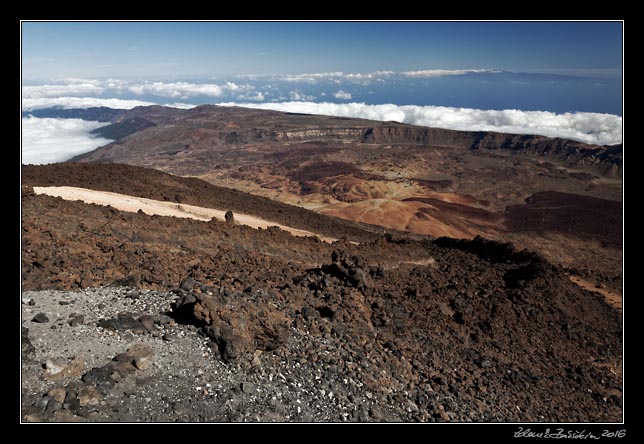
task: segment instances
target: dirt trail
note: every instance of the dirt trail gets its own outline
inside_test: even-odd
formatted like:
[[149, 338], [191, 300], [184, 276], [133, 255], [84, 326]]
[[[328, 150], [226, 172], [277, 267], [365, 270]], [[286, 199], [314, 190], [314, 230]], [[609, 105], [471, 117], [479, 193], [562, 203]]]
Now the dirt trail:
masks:
[[[140, 210], [149, 215], [170, 216], [208, 221], [213, 218], [224, 221], [226, 211], [190, 205], [173, 203], [110, 192], [94, 190], [76, 187], [63, 186], [59, 187], [34, 187], [34, 194], [43, 194], [56, 197], [60, 197], [66, 200], [80, 200], [84, 202], [113, 207], [121, 211], [136, 212]], [[234, 213], [235, 223], [248, 226], [257, 229], [265, 229], [271, 226], [276, 226], [283, 230], [288, 232], [295, 236], [306, 237], [312, 236], [317, 237], [323, 241], [331, 243], [337, 240], [308, 231], [294, 228], [246, 214]]]
[[579, 286], [586, 290], [598, 293], [605, 297], [606, 301], [611, 305], [618, 309], [621, 313], [622, 309], [622, 298], [620, 294], [601, 288], [597, 288], [594, 284], [577, 276], [569, 276], [570, 280]]

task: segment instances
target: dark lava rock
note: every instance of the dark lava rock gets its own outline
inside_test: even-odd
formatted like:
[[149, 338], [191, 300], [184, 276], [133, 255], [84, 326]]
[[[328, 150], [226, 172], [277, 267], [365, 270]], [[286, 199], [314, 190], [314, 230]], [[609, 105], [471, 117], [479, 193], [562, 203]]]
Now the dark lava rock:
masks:
[[21, 332], [21, 342], [22, 356], [24, 357], [31, 354], [35, 353], [35, 348], [31, 342], [29, 336], [29, 329], [25, 327], [22, 327]]
[[93, 385], [100, 391], [105, 394], [115, 385], [116, 381], [111, 377], [114, 372], [113, 366], [111, 363], [104, 366], [91, 369], [89, 372], [85, 373], [81, 379], [85, 383]]
[[111, 286], [116, 287], [137, 287], [140, 281], [140, 278], [133, 274], [127, 276], [123, 278], [117, 279], [112, 282]]
[[181, 283], [179, 288], [186, 291], [192, 291], [199, 284], [191, 277], [186, 277]]
[[98, 321], [98, 325], [103, 328], [115, 331], [123, 331], [128, 330], [136, 334], [142, 334], [149, 330], [138, 320], [134, 318], [132, 314], [128, 313], [119, 313], [116, 318], [102, 319]]
[[320, 314], [317, 310], [312, 308], [308, 306], [304, 306], [301, 311], [302, 316], [307, 320], [311, 320], [312, 319], [320, 316]]
[[322, 265], [322, 271], [327, 274], [333, 276], [351, 286], [358, 288], [369, 288], [373, 285], [367, 271], [362, 267], [360, 258], [353, 256], [349, 256], [343, 252], [335, 250], [332, 254], [332, 264]]
[[57, 411], [62, 409], [63, 405], [63, 403], [57, 400], [52, 399], [51, 398], [47, 404], [45, 411], [48, 414], [52, 414]]
[[41, 313], [36, 314], [32, 320], [32, 322], [39, 323], [45, 323], [49, 322], [49, 319], [46, 314], [41, 312]]
[[101, 367], [94, 368], [83, 375], [81, 379], [85, 384], [95, 387], [101, 395], [106, 395], [114, 386], [118, 382], [140, 370], [141, 371], [149, 368], [152, 362], [153, 354], [152, 350], [148, 346], [141, 344], [137, 344], [128, 349], [127, 353], [121, 353], [115, 356], [112, 361]]
[[154, 320], [153, 316], [149, 315], [143, 315], [137, 319], [146, 330], [152, 330], [154, 327]]
[[64, 408], [73, 412], [77, 412], [80, 407], [80, 402], [76, 395], [76, 393], [71, 391], [68, 391], [67, 395], [63, 403]]
[[216, 344], [223, 360], [227, 362], [237, 358], [244, 353], [259, 350], [267, 351], [274, 350], [286, 343], [289, 335], [288, 327], [289, 323], [284, 313], [252, 295], [247, 293], [239, 293], [240, 298], [233, 301], [226, 300], [225, 296], [192, 295], [179, 300], [172, 305], [173, 314], [177, 322], [188, 323], [203, 327], [206, 333]]
[[240, 385], [242, 392], [247, 393], [253, 393], [255, 392], [257, 387], [256, 386], [255, 384], [248, 382], [242, 382]]
[[83, 324], [85, 320], [85, 318], [83, 314], [73, 313], [75, 314], [70, 315], [70, 318], [69, 325], [73, 327]]

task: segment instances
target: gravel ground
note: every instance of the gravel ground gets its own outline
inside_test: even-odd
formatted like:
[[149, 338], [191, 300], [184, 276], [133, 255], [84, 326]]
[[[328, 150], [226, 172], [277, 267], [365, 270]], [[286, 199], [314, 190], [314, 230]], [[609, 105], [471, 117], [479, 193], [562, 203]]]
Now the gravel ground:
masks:
[[[135, 335], [129, 331], [115, 332], [96, 325], [100, 319], [111, 318], [120, 313], [132, 313], [136, 316], [167, 313], [176, 295], [172, 293], [129, 288], [94, 288], [78, 292], [52, 291], [31, 291], [23, 293], [23, 326], [29, 329], [29, 339], [36, 349], [22, 361], [22, 415], [24, 421], [106, 421], [110, 422], [245, 421], [340, 421], [377, 419], [379, 402], [371, 392], [360, 393], [360, 383], [347, 380], [332, 380], [319, 368], [315, 369], [303, 362], [289, 362], [276, 353], [256, 352], [227, 365], [221, 360], [218, 352], [209, 346], [210, 341], [193, 325], [156, 326], [153, 331]], [[136, 344], [147, 344], [154, 353], [152, 366], [120, 381], [97, 403], [73, 415], [65, 408], [56, 407], [46, 394], [55, 388], [78, 388], [82, 376], [92, 368], [101, 367]], [[47, 381], [45, 363], [49, 359], [70, 363], [79, 357], [85, 364], [83, 370], [57, 381]], [[69, 320], [75, 314], [85, 315], [83, 324], [71, 326]], [[298, 347], [299, 333], [294, 330], [288, 345], [289, 349]], [[32, 320], [38, 313], [44, 313], [50, 321], [41, 324]], [[339, 396], [338, 392], [349, 393], [354, 402]]]

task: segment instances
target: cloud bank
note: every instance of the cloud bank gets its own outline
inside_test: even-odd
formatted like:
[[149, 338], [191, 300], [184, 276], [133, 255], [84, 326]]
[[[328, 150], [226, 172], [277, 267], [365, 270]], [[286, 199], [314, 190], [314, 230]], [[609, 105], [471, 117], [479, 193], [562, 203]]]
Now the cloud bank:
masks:
[[494, 110], [432, 106], [396, 105], [391, 104], [369, 105], [362, 103], [348, 103], [344, 104], [304, 102], [283, 102], [254, 104], [248, 103], [220, 103], [225, 106], [238, 106], [292, 112], [362, 118], [383, 121], [394, 121], [417, 125], [459, 130], [478, 131], [492, 131], [508, 133], [529, 134], [566, 138], [593, 144], [607, 145], [622, 143], [622, 118], [615, 115], [583, 112], [558, 114], [546, 111]]
[[[121, 109], [128, 109], [138, 106], [144, 106], [160, 103], [156, 98], [167, 99], [176, 99], [213, 98], [228, 97], [233, 100], [244, 101], [264, 101], [264, 92], [257, 90], [255, 86], [247, 83], [238, 83], [227, 81], [219, 84], [213, 83], [196, 83], [180, 81], [174, 82], [152, 81], [139, 81], [116, 79], [101, 80], [68, 78], [59, 80], [54, 84], [34, 85], [22, 86], [22, 95], [23, 111], [55, 106], [59, 106], [67, 108], [79, 108], [97, 106], [105, 106]], [[315, 97], [302, 95], [302, 100], [311, 100]], [[187, 107], [192, 105], [183, 103], [181, 107]]]
[[486, 69], [460, 69], [454, 70], [436, 69], [430, 70], [423, 70], [399, 72], [391, 71], [378, 71], [367, 73], [355, 73], [331, 72], [300, 74], [273, 75], [267, 76], [246, 76], [252, 78], [270, 77], [273, 80], [314, 84], [321, 82], [337, 82], [346, 81], [363, 84], [367, 84], [374, 81], [381, 81], [396, 77], [412, 77], [417, 78], [422, 77], [426, 78], [481, 73], [498, 73], [501, 71]]
[[330, 72], [303, 74], [279, 74], [260, 76], [238, 76], [239, 82], [227, 81], [219, 83], [198, 83], [182, 81], [167, 82], [161, 81], [141, 81], [117, 79], [98, 80], [94, 79], [67, 78], [43, 85], [26, 85], [22, 87], [23, 100], [69, 97], [89, 97], [122, 95], [147, 96], [180, 99], [185, 99], [202, 96], [211, 97], [231, 96], [234, 100], [254, 100], [253, 97], [262, 96], [263, 92], [257, 91], [256, 86], [243, 80], [270, 80], [276, 82], [296, 83], [314, 85], [320, 83], [329, 83], [336, 86], [345, 83], [357, 84], [365, 86], [375, 82], [384, 82], [395, 79], [414, 78], [427, 78], [464, 75], [470, 73], [495, 73], [500, 71], [481, 69], [470, 69], [450, 70], [436, 69], [401, 72], [387, 71], [378, 71], [367, 73], [354, 73]]
[[234, 92], [238, 93], [255, 89], [251, 85], [239, 84], [232, 82], [227, 82], [221, 85], [208, 83], [170, 82], [172, 83], [158, 82], [146, 82], [141, 84], [135, 84], [127, 86], [126, 89], [133, 94], [140, 95], [146, 94], [153, 95], [160, 97], [181, 98], [186, 98], [198, 96], [202, 96], [219, 97], [229, 92]]
[[351, 94], [349, 92], [345, 92], [345, 91], [340, 90], [335, 93], [334, 92], [334, 97], [338, 99], [345, 100], [351, 100], [352, 98]]
[[401, 74], [408, 77], [423, 77], [427, 78], [432, 77], [437, 77], [459, 75], [471, 74], [490, 73], [497, 73], [502, 72], [497, 70], [481, 69], [450, 70], [434, 69], [436, 70], [423, 70], [402, 72]]
[[107, 125], [103, 123], [74, 119], [34, 118], [36, 117], [22, 118], [22, 164], [44, 164], [65, 161], [76, 155], [91, 151], [100, 146], [110, 143], [108, 139], [92, 137], [88, 131]]
[[91, 97], [45, 97], [41, 98], [23, 98], [22, 103], [22, 111], [29, 111], [37, 109], [55, 107], [70, 108], [86, 108], [103, 106], [118, 109], [130, 109], [139, 106], [148, 106], [158, 104], [153, 102], [126, 99]]
[[99, 95], [103, 93], [105, 89], [98, 81], [90, 80], [79, 80], [78, 82], [58, 84], [52, 85], [48, 84], [35, 86], [23, 86], [22, 91], [23, 98], [36, 99], [49, 97], [72, 96], [76, 96]]

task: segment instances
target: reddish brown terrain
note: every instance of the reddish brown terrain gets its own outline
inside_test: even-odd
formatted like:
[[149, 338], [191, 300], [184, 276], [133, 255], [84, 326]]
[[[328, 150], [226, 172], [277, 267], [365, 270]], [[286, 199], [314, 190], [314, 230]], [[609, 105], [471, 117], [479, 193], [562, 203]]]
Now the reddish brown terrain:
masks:
[[[83, 111], [113, 123], [96, 131], [117, 141], [66, 163], [22, 167], [23, 421], [290, 421], [617, 422], [622, 420], [622, 369], [621, 256], [622, 246], [621, 147], [602, 147], [546, 137], [450, 131], [384, 122], [207, 106], [185, 111], [153, 106], [118, 112], [107, 109]], [[33, 193], [35, 187], [77, 187], [176, 204], [232, 212], [223, 222], [151, 215]], [[233, 221], [237, 213], [316, 234], [298, 238], [279, 228], [255, 229]]]
[[536, 250], [556, 264], [621, 292], [621, 173], [622, 163], [621, 146], [601, 147], [568, 140], [536, 136], [478, 132], [464, 132], [364, 120], [212, 106], [202, 106], [189, 110], [155, 107], [142, 107], [112, 115], [98, 108], [96, 115], [116, 123], [95, 131], [100, 135], [119, 139], [113, 143], [76, 158], [78, 162], [116, 162], [154, 168], [177, 175], [198, 177], [216, 185], [235, 189], [315, 211], [322, 214], [397, 230], [440, 237], [471, 238], [480, 235]]
[[[282, 203], [273, 208], [262, 198], [218, 188], [201, 181], [123, 165], [56, 164], [23, 167], [22, 214], [23, 290], [88, 289], [104, 286], [127, 286], [133, 302], [147, 298], [142, 289], [175, 293], [158, 295], [159, 300], [175, 299], [170, 312], [150, 312], [166, 336], [179, 333], [189, 338], [192, 325], [211, 341], [212, 355], [196, 354], [187, 369], [204, 368], [204, 379], [213, 360], [223, 362], [231, 382], [211, 379], [219, 396], [198, 397], [184, 413], [195, 387], [175, 392], [189, 382], [182, 370], [169, 374], [171, 367], [147, 367], [146, 358], [166, 363], [174, 341], [151, 335], [141, 314], [122, 312], [113, 318], [92, 307], [85, 317], [96, 316], [97, 327], [56, 322], [43, 341], [84, 328], [104, 344], [110, 330], [129, 344], [143, 341], [152, 348], [136, 348], [96, 365], [41, 387], [37, 375], [44, 370], [38, 356], [60, 353], [55, 349], [39, 350], [40, 324], [25, 318], [25, 345], [33, 334], [35, 352], [27, 348], [23, 371], [32, 388], [23, 392], [24, 417], [31, 421], [154, 420], [230, 421], [245, 420], [324, 421], [619, 421], [621, 417], [621, 314], [600, 295], [572, 284], [564, 270], [538, 255], [485, 239], [461, 240], [379, 232], [376, 228], [320, 216]], [[218, 221], [209, 222], [133, 213], [32, 193], [32, 186], [78, 185], [86, 187], [220, 208], [242, 208], [261, 217], [280, 215], [291, 224], [305, 226], [312, 217], [317, 231], [348, 240], [329, 244], [314, 238], [299, 238], [277, 229], [260, 230]], [[268, 375], [283, 374], [285, 386], [278, 386]], [[71, 401], [56, 405], [58, 392]], [[71, 301], [95, 296], [75, 293]], [[125, 297], [113, 291], [113, 304]]]

